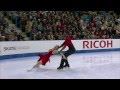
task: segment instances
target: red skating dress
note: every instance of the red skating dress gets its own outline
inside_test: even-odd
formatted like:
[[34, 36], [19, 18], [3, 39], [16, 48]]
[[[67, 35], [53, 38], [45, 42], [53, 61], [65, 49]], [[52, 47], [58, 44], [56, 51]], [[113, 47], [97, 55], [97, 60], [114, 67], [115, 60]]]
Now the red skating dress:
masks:
[[43, 54], [38, 54], [38, 55], [40, 58], [38, 61], [42, 60], [42, 65], [45, 65], [49, 60], [50, 62], [50, 57], [52, 54], [53, 50], [51, 48], [47, 53]]

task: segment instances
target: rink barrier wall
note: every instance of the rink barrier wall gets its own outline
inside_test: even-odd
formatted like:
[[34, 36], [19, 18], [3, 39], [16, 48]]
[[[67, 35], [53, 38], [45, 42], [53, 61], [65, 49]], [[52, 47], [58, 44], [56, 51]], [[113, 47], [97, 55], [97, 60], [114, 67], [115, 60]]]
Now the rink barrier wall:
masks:
[[[39, 54], [37, 53], [28, 53], [24, 54], [20, 54], [8, 55], [0, 56], [0, 60], [10, 59], [14, 58], [18, 58], [29, 57], [37, 56]], [[93, 50], [79, 50], [75, 52], [76, 54], [79, 53], [88, 53], [101, 52], [105, 52], [116, 51], [120, 51], [120, 48], [116, 48], [114, 49], [101, 49], [97, 50], [99, 49]], [[42, 52], [40, 53], [44, 53], [46, 52]], [[63, 53], [64, 53], [64, 52], [63, 51]]]
[[[52, 41], [14, 41], [0, 42], [0, 60], [8, 59], [17, 58], [26, 57], [37, 56], [38, 53], [44, 53], [48, 51], [48, 50], [52, 48], [57, 44], [57, 45], [61, 45], [64, 41], [65, 40], [56, 40]], [[72, 40], [73, 43], [76, 49], [76, 53], [87, 53], [98, 52], [115, 51], [120, 51], [120, 39], [94, 39], [90, 40]], [[65, 51], [68, 49], [66, 48], [64, 51]]]

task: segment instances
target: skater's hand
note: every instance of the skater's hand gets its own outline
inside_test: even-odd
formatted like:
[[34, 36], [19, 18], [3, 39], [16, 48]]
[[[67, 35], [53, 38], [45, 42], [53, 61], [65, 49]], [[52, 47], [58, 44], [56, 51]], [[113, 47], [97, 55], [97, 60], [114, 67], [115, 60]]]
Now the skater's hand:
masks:
[[58, 51], [58, 54], [60, 54], [60, 51]]
[[54, 50], [53, 53], [54, 54], [58, 54], [58, 50]]

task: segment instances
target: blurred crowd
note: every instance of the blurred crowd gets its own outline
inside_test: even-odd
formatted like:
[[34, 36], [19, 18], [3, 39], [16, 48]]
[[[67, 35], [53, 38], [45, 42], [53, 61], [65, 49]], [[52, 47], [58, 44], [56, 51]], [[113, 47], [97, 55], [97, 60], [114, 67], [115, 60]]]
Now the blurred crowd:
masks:
[[0, 12], [4, 15], [0, 15], [0, 40], [7, 41], [25, 40], [24, 39], [20, 33], [16, 33], [14, 29], [13, 31], [12, 29], [8, 32], [9, 31], [5, 29], [8, 28], [9, 24], [5, 19], [7, 18], [10, 20], [19, 28], [24, 32], [29, 39], [30, 40], [63, 40], [65, 35], [68, 34], [72, 37], [73, 40], [88, 39], [120, 39], [120, 15], [116, 13], [113, 11], [2, 11]]
[[0, 41], [23, 41], [24, 39], [23, 35], [21, 34], [23, 33], [18, 33], [14, 27], [12, 25], [11, 27], [8, 21], [6, 16], [4, 16], [0, 11]]

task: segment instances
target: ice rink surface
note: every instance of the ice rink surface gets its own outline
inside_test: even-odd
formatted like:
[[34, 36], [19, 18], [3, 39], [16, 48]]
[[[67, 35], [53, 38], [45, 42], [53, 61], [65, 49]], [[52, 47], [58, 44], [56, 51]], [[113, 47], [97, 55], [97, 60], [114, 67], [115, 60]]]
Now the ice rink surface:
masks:
[[38, 57], [17, 58], [16, 59], [2, 60], [0, 62], [0, 79], [120, 79], [120, 52], [118, 51], [116, 52], [98, 52], [90, 53], [74, 54], [70, 56], [69, 55], [68, 61], [69, 59], [70, 68], [66, 68], [62, 70], [57, 70], [58, 65], [59, 66], [61, 58], [60, 56], [54, 55], [50, 58], [51, 60], [49, 64], [49, 62], [45, 65], [47, 66], [41, 66], [41, 68], [34, 70], [30, 72], [27, 72], [28, 69], [32, 68], [33, 65], [36, 64]]

